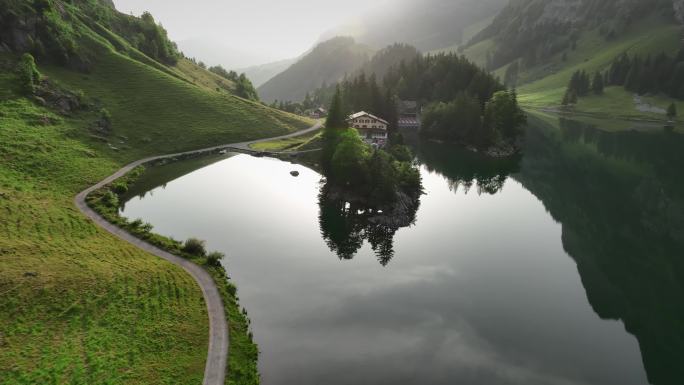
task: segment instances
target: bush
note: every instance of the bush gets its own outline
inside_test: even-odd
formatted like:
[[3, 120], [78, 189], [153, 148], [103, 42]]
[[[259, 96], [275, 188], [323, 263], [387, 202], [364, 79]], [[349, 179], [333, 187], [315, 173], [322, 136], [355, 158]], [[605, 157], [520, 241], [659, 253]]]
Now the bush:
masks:
[[216, 251], [211, 253], [207, 256], [207, 265], [214, 267], [218, 267], [221, 266], [221, 261], [225, 258], [225, 254]]
[[112, 116], [110, 112], [107, 109], [103, 108], [100, 111], [100, 116], [102, 121], [106, 123], [107, 125], [111, 125], [112, 120]]
[[21, 83], [22, 90], [25, 94], [30, 95], [34, 94], [35, 90], [35, 86], [39, 83], [40, 79], [40, 74], [37, 68], [34, 57], [30, 54], [26, 53], [21, 57], [18, 67], [18, 72]]
[[183, 244], [182, 251], [191, 255], [201, 257], [205, 256], [207, 254], [206, 247], [206, 242], [195, 238], [190, 238]]
[[102, 197], [102, 201], [106, 206], [114, 208], [118, 208], [119, 204], [119, 199], [117, 195], [111, 191], [108, 190]]
[[116, 194], [120, 195], [125, 194], [128, 190], [128, 185], [124, 182], [117, 182], [112, 188], [112, 189]]

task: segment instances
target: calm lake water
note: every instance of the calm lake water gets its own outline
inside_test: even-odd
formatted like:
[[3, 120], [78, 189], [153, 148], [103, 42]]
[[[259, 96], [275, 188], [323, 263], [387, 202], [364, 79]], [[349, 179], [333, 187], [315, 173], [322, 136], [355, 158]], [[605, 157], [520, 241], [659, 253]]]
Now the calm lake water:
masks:
[[[422, 143], [417, 149], [425, 190], [413, 226], [396, 229], [377, 227], [339, 206], [319, 199], [322, 178], [314, 171], [282, 161], [235, 154], [163, 166], [150, 170], [122, 209], [125, 216], [153, 223], [156, 232], [179, 239], [206, 238], [209, 248], [227, 253], [226, 266], [238, 287], [242, 305], [248, 310], [261, 352], [260, 367], [264, 385], [377, 384], [681, 384], [684, 379], [684, 145], [681, 135], [670, 133], [608, 133], [568, 121], [550, 125], [534, 119], [528, 133], [523, 157], [513, 161], [487, 161], [456, 147]], [[297, 179], [289, 174], [294, 170], [301, 172]]]

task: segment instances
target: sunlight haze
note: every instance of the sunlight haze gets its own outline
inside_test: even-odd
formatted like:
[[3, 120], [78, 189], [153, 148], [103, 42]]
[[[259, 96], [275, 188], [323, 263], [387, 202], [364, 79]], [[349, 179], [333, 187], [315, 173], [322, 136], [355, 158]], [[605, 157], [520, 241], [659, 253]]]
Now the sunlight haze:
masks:
[[236, 1], [200, 0], [191, 2], [181, 1], [152, 0], [143, 2], [136, 0], [115, 0], [116, 8], [122, 12], [138, 15], [145, 11], [151, 12], [157, 21], [163, 24], [170, 36], [188, 56], [194, 56], [211, 64], [218, 61], [225, 65], [235, 67], [245, 67], [298, 56], [313, 46], [324, 32], [378, 5], [380, 1], [370, 2], [363, 0], [348, 0], [343, 2], [328, 0], [302, 0], [295, 2], [286, 2], [270, 0], [257, 0], [246, 2]]

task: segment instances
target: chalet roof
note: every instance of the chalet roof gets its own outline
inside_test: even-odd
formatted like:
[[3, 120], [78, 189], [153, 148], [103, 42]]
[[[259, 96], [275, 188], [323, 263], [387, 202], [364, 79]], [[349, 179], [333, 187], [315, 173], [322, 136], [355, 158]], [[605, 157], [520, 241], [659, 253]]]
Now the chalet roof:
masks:
[[348, 120], [352, 120], [356, 119], [360, 117], [366, 116], [370, 118], [385, 124], [388, 125], [389, 123], [385, 120], [376, 116], [371, 114], [364, 111], [363, 111], [355, 113], [349, 116]]

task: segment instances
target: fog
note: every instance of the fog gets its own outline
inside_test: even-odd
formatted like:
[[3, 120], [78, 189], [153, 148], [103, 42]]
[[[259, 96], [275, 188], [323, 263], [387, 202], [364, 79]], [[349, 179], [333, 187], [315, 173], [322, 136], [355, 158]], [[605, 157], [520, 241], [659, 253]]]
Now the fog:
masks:
[[296, 57], [312, 47], [323, 33], [341, 24], [346, 23], [380, 5], [384, 0], [369, 1], [365, 0], [299, 0], [295, 2], [287, 2], [276, 0], [253, 0], [247, 1], [225, 0], [197, 0], [193, 1], [165, 0], [114, 0], [118, 11], [138, 15], [147, 10], [167, 29], [172, 40], [178, 42], [180, 49], [188, 56], [203, 60], [209, 64], [221, 64], [233, 68], [237, 68], [266, 63], [282, 59]]

